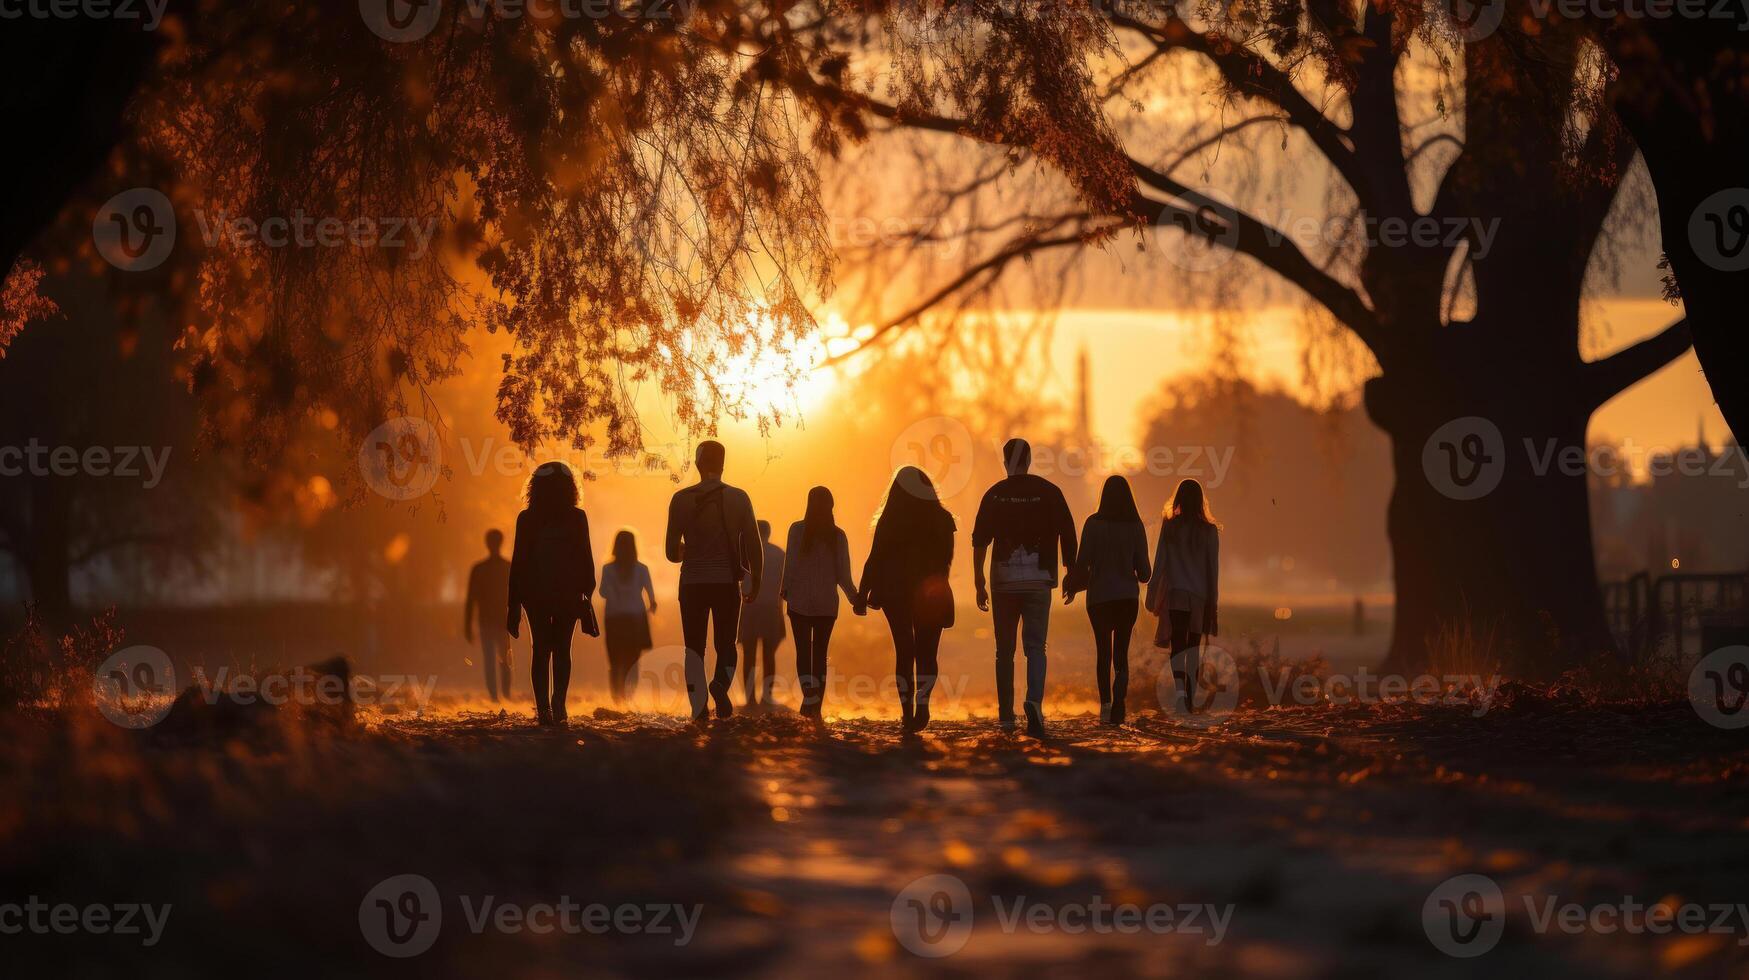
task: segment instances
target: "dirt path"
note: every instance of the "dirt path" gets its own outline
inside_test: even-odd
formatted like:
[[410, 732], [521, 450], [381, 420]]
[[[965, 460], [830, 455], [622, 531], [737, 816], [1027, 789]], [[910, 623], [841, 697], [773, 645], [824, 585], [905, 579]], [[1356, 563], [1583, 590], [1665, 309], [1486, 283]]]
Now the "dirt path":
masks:
[[[1726, 935], [1539, 934], [1525, 903], [1749, 904], [1749, 744], [1699, 722], [1685, 704], [1625, 707], [1524, 697], [1477, 718], [1463, 709], [1377, 706], [1243, 712], [1214, 729], [1187, 727], [1150, 713], [1116, 733], [1087, 717], [1060, 722], [1043, 742], [966, 721], [939, 721], [920, 739], [902, 739], [892, 721], [841, 721], [819, 732], [789, 714], [738, 717], [701, 730], [652, 715], [577, 719], [566, 732], [536, 730], [521, 718], [462, 712], [380, 720], [359, 731], [328, 733], [297, 727], [219, 742], [151, 740], [77, 722], [34, 736], [8, 729], [15, 750], [0, 774], [11, 805], [0, 811], [0, 866], [17, 894], [121, 896], [175, 903], [165, 941], [148, 951], [115, 941], [41, 942], [19, 961], [87, 975], [186, 975], [246, 963], [269, 975], [499, 975], [1037, 976], [1043, 967], [1153, 976], [1572, 976], [1743, 976], [1749, 923]], [[621, 906], [677, 905], [699, 909], [696, 932], [682, 946], [672, 934], [565, 935], [470, 927], [466, 912], [485, 897], [526, 907], [563, 898]], [[1439, 883], [1464, 872], [1489, 876], [1506, 902], [1499, 945], [1477, 960], [1446, 957], [1429, 940], [1422, 909]], [[361, 906], [381, 882], [409, 873], [428, 879], [441, 897], [443, 926], [428, 950], [405, 960], [378, 955], [361, 934]]]

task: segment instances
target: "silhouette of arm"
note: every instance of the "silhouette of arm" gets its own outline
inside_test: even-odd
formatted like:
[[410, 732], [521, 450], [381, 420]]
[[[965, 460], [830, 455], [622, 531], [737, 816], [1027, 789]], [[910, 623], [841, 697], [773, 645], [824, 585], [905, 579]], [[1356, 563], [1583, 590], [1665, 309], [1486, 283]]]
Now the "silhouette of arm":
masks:
[[976, 590], [981, 595], [987, 591], [985, 572], [986, 556], [994, 536], [994, 529], [990, 526], [994, 521], [994, 515], [989, 505], [990, 494], [988, 490], [981, 500], [974, 522], [972, 537], [974, 558], [973, 579]]
[[835, 573], [840, 587], [849, 601], [854, 605], [860, 603], [857, 583], [852, 576], [852, 568], [847, 535], [840, 529], [837, 533], [835, 553]]
[[1213, 528], [1209, 528], [1210, 544], [1207, 550], [1207, 571], [1208, 591], [1207, 602], [1211, 611], [1218, 605], [1219, 577], [1219, 531]]
[[779, 590], [780, 596], [787, 597], [795, 575], [795, 563], [793, 556], [800, 554], [801, 543], [803, 530], [801, 523], [797, 522], [791, 525], [786, 535], [787, 554], [793, 557], [786, 562], [779, 583]]
[[1145, 525], [1138, 524], [1132, 535], [1132, 559], [1138, 582], [1143, 583], [1149, 583], [1151, 572], [1147, 543], [1147, 534]]
[[681, 494], [677, 493], [671, 497], [665, 540], [665, 552], [667, 560], [677, 564], [683, 561], [682, 532], [683, 528], [678, 516], [681, 499]]
[[581, 558], [584, 574], [582, 594], [586, 597], [594, 594], [598, 584], [593, 556], [589, 525], [586, 513], [579, 509], [578, 513], [581, 526]]
[[518, 546], [521, 538], [527, 512], [518, 515], [514, 528], [511, 546], [510, 570], [508, 578], [507, 603], [507, 629], [514, 637], [518, 631], [516, 627], [520, 620], [522, 607], [521, 597], [524, 590], [523, 580], [526, 575], [526, 562], [522, 557]]
[[881, 526], [877, 524], [868, 556], [865, 561], [859, 583], [859, 595], [865, 604], [869, 601], [875, 585], [879, 581], [880, 570], [886, 559], [886, 553], [888, 546], [887, 539], [891, 534]]
[[1155, 556], [1153, 572], [1149, 582], [1146, 605], [1150, 612], [1161, 613], [1162, 599], [1169, 591], [1169, 578], [1167, 560], [1168, 538], [1166, 526], [1163, 522], [1161, 529]]
[[1065, 559], [1065, 589], [1067, 590], [1069, 581], [1073, 581], [1084, 588], [1090, 583], [1093, 557], [1093, 549], [1087, 546], [1092, 531], [1094, 518], [1090, 516], [1084, 524], [1081, 534], [1081, 548], [1071, 561]]
[[640, 562], [637, 566], [638, 589], [640, 594], [647, 599], [647, 604], [650, 611], [654, 612], [657, 606], [652, 580], [647, 566]]
[[743, 491], [740, 495], [744, 506], [740, 507], [740, 546], [747, 559], [751, 593], [752, 597], [757, 597], [762, 585], [764, 567], [764, 551], [750, 499]]
[[1060, 549], [1063, 564], [1066, 568], [1074, 565], [1077, 558], [1077, 538], [1072, 513], [1062, 493], [1053, 487], [1055, 499], [1054, 503], [1056, 531], [1059, 537]]

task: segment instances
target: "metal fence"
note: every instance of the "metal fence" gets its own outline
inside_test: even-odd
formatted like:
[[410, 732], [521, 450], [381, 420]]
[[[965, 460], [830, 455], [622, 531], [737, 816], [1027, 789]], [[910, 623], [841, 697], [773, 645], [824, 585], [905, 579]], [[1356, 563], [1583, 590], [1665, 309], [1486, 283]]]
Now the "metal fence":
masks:
[[1749, 629], [1749, 572], [1728, 573], [1672, 573], [1655, 577], [1642, 572], [1620, 582], [1603, 584], [1606, 612], [1617, 641], [1635, 662], [1670, 659], [1686, 662], [1700, 657], [1714, 647], [1740, 642]]

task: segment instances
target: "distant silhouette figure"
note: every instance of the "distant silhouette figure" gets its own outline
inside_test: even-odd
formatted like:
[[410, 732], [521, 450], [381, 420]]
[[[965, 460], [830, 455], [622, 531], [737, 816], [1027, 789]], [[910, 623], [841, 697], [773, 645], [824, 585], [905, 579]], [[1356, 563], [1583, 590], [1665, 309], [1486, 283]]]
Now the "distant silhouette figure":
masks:
[[926, 729], [930, 719], [930, 697], [938, 675], [938, 652], [942, 631], [954, 624], [954, 598], [947, 578], [953, 555], [955, 521], [940, 503], [934, 485], [920, 468], [908, 465], [897, 472], [876, 515], [873, 542], [861, 576], [861, 605], [884, 611], [894, 641], [896, 674], [903, 730], [909, 733]]
[[1156, 646], [1170, 651], [1182, 712], [1189, 713], [1196, 711], [1195, 688], [1200, 670], [1202, 637], [1218, 635], [1219, 525], [1215, 520], [1200, 483], [1193, 479], [1181, 480], [1166, 507], [1147, 598], [1147, 608], [1160, 618], [1155, 637]]
[[1353, 635], [1360, 636], [1365, 635], [1366, 625], [1365, 609], [1363, 599], [1357, 595], [1353, 602]]
[[1048, 480], [1029, 473], [1033, 451], [1024, 439], [1010, 439], [1002, 451], [1008, 476], [991, 487], [980, 502], [972, 534], [976, 596], [979, 610], [992, 611], [992, 599], [985, 580], [985, 554], [993, 548], [990, 585], [994, 588], [993, 626], [995, 632], [999, 722], [1006, 730], [1014, 728], [1013, 695], [1013, 667], [1017, 627], [1021, 630], [1027, 665], [1027, 687], [1024, 705], [1029, 735], [1044, 736], [1042, 701], [1046, 678], [1046, 651], [1052, 594], [1058, 583], [1058, 560], [1071, 567], [1076, 560], [1076, 534], [1070, 510], [1060, 490]]
[[609, 665], [609, 691], [616, 704], [634, 696], [638, 679], [637, 665], [642, 653], [653, 648], [649, 617], [658, 608], [648, 567], [638, 560], [636, 539], [632, 530], [622, 530], [615, 536], [612, 560], [603, 566], [599, 586], [604, 605], [603, 630]]
[[[785, 637], [783, 604], [777, 589], [765, 589], [746, 603], [741, 615], [739, 637], [743, 649], [742, 676], [746, 702], [750, 706], [757, 704], [768, 707], [772, 704], [776, 651]], [[758, 520], [757, 526], [763, 554], [764, 575], [768, 579], [782, 581], [785, 570], [785, 550], [770, 542], [771, 526], [768, 521]], [[762, 679], [756, 696], [754, 680], [757, 660]]]
[[1105, 480], [1099, 510], [1084, 523], [1076, 561], [1064, 584], [1065, 604], [1079, 591], [1087, 592], [1087, 612], [1093, 628], [1096, 648], [1096, 675], [1103, 722], [1112, 725], [1123, 725], [1128, 678], [1128, 651], [1138, 613], [1139, 585], [1150, 580], [1150, 563], [1146, 532], [1127, 479], [1116, 474]]
[[464, 605], [464, 638], [470, 642], [474, 640], [473, 631], [477, 621], [486, 688], [493, 701], [511, 697], [512, 662], [508, 635], [504, 629], [508, 604], [510, 564], [501, 554], [504, 538], [503, 532], [495, 528], [487, 531], [484, 537], [489, 556], [471, 567]]
[[[527, 611], [532, 642], [532, 680], [539, 724], [563, 724], [567, 718], [566, 697], [571, 666], [570, 651], [572, 631], [582, 617], [594, 615], [586, 609], [597, 584], [586, 513], [578, 506], [580, 496], [572, 470], [561, 461], [542, 464], [531, 477], [526, 488], [527, 507], [517, 517], [509, 580], [509, 609], [506, 629], [513, 636], [518, 636], [521, 613]], [[550, 662], [552, 675], [549, 701], [548, 667]]]
[[867, 615], [852, 574], [847, 535], [835, 524], [833, 496], [826, 487], [816, 486], [809, 491], [804, 519], [791, 524], [787, 534], [787, 556], [781, 577], [780, 592], [795, 636], [798, 685], [802, 693], [801, 715], [817, 720], [822, 718], [829, 642], [839, 610], [839, 590], [852, 602], [855, 615]]
[[762, 585], [763, 555], [752, 505], [745, 492], [722, 482], [726, 452], [719, 442], [703, 441], [694, 454], [700, 482], [674, 493], [670, 503], [665, 551], [669, 561], [681, 564], [679, 599], [684, 640], [687, 651], [687, 683], [694, 721], [706, 721], [709, 711], [704, 680], [704, 650], [708, 631], [716, 656], [716, 667], [707, 689], [720, 719], [733, 715], [728, 693], [735, 674], [737, 625], [741, 604], [757, 599]]

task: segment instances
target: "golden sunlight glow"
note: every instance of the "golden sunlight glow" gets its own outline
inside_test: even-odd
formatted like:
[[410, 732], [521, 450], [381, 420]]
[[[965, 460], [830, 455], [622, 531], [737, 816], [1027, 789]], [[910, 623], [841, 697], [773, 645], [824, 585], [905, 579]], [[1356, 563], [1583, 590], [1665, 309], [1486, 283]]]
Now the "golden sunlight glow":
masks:
[[[750, 415], [794, 415], [820, 406], [834, 387], [836, 375], [832, 370], [817, 368], [828, 355], [828, 344], [831, 339], [847, 335], [850, 331], [839, 316], [832, 314], [823, 321], [817, 334], [791, 346], [760, 344], [723, 358], [723, 370], [717, 382], [722, 394], [739, 409]], [[749, 318], [757, 336], [769, 336], [768, 326]]]

